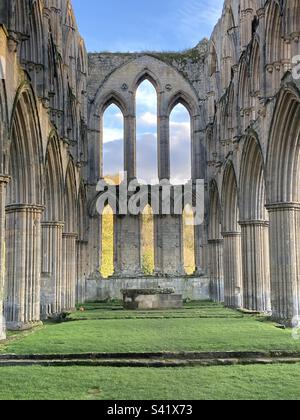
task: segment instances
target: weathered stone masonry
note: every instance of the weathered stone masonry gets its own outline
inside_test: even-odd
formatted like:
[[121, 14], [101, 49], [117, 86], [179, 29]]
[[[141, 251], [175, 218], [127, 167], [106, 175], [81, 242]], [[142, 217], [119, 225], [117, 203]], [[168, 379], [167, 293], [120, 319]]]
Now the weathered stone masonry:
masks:
[[[14, 329], [30, 328], [48, 316], [74, 308], [76, 303], [91, 297], [91, 284], [96, 284], [99, 273], [101, 250], [100, 216], [96, 212], [96, 184], [102, 176], [102, 119], [105, 109], [113, 102], [121, 108], [125, 121], [125, 169], [132, 180], [136, 174], [135, 117], [134, 99], [136, 90], [142, 80], [149, 79], [158, 91], [158, 157], [159, 179], [170, 179], [169, 116], [175, 104], [182, 103], [190, 111], [192, 126], [192, 179], [206, 179], [205, 225], [195, 228], [197, 274], [210, 279], [210, 297], [229, 306], [273, 313], [274, 318], [287, 323], [300, 314], [300, 191], [299, 187], [300, 105], [300, 82], [293, 72], [293, 57], [300, 55], [300, 3], [295, 0], [226, 0], [222, 15], [209, 41], [205, 40], [192, 50], [183, 53], [87, 54], [77, 28], [70, 0], [1, 0], [0, 7], [0, 304], [8, 327]], [[182, 219], [172, 216], [155, 216], [155, 274], [179, 285], [183, 271], [182, 250]], [[140, 246], [140, 217], [115, 217], [115, 269], [114, 286], [131, 278], [143, 285]]]

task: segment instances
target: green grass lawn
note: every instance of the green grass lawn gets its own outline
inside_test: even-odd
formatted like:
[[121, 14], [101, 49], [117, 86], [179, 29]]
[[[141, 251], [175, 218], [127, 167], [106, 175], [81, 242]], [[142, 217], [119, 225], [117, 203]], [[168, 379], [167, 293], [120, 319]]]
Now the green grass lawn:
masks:
[[[9, 340], [0, 346], [0, 353], [33, 354], [108, 352], [211, 351], [300, 350], [300, 342], [292, 338], [291, 330], [279, 330], [275, 324], [257, 316], [243, 314], [209, 302], [187, 304], [181, 311], [161, 311], [139, 312], [124, 311], [118, 303], [85, 305], [86, 311], [73, 313], [70, 317], [71, 321], [59, 324], [49, 323], [31, 332], [9, 334]], [[71, 399], [156, 400], [161, 399], [228, 400], [249, 399], [300, 399], [300, 364], [292, 365], [209, 367], [159, 368], [60, 367], [0, 367], [0, 399], [22, 400], [31, 399]]]
[[[113, 319], [88, 319], [84, 321], [75, 321], [59, 324], [48, 324], [30, 334], [20, 334], [17, 340], [8, 341], [5, 345], [0, 345], [0, 352], [22, 354], [43, 353], [47, 354], [56, 353], [114, 352], [147, 352], [170, 351], [210, 351], [277, 350], [295, 350], [300, 351], [300, 342], [293, 339], [290, 330], [279, 330], [272, 322], [261, 322], [262, 320], [256, 317], [245, 315], [208, 303], [187, 305], [180, 318], [168, 318], [173, 313], [176, 317], [176, 311], [155, 312], [142, 313], [150, 318], [138, 319], [125, 319], [129, 312], [120, 310], [119, 305], [114, 305], [110, 308], [106, 305], [90, 305], [91, 310], [85, 313], [74, 313], [73, 318], [84, 315], [88, 318], [103, 315]], [[131, 316], [137, 317], [143, 314], [131, 311]], [[193, 318], [186, 317], [193, 312]], [[200, 318], [209, 314], [210, 318]], [[151, 317], [158, 315], [156, 320]], [[214, 313], [218, 318], [212, 318]]]
[[38, 400], [92, 400], [96, 399], [111, 400], [165, 400], [178, 400], [182, 399], [191, 400], [252, 400], [262, 399], [267, 400], [300, 400], [300, 365], [279, 365], [275, 366], [238, 366], [230, 367], [155, 369], [137, 368], [90, 368], [86, 367], [58, 368], [44, 368], [40, 367], [26, 368], [0, 368], [0, 399], [21, 400], [33, 399]]

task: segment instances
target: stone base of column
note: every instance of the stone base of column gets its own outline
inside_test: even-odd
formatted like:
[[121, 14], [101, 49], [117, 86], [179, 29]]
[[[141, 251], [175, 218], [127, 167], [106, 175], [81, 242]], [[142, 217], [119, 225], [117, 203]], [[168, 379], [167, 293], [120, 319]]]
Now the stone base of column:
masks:
[[44, 320], [60, 313], [62, 309], [61, 304], [61, 288], [62, 266], [62, 235], [64, 224], [61, 222], [42, 222], [42, 264], [41, 287], [41, 319]]
[[225, 232], [221, 235], [224, 237], [224, 247], [223, 251], [224, 255], [224, 302], [226, 307], [233, 308], [242, 308], [243, 304], [242, 274], [241, 240], [241, 232]]
[[269, 228], [269, 222], [255, 220], [253, 221], [247, 221], [239, 222], [242, 228], [242, 246], [243, 268], [243, 307], [248, 310], [261, 312], [264, 313], [271, 313], [271, 308], [270, 274], [270, 267], [269, 262], [270, 258], [269, 249], [269, 238], [268, 234]]
[[43, 323], [42, 321], [37, 321], [35, 322], [8, 322], [6, 323], [6, 327], [8, 331], [27, 331], [35, 328], [40, 327], [44, 324]]
[[78, 235], [75, 233], [63, 233], [62, 237], [63, 261], [62, 289], [62, 300], [61, 298], [62, 311], [74, 311], [76, 308], [76, 282], [77, 278], [76, 269], [77, 268], [76, 261], [76, 242]]
[[84, 303], [86, 298], [85, 295], [86, 281], [88, 264], [87, 266], [87, 251], [88, 243], [89, 242], [80, 240], [81, 241], [77, 241], [77, 273], [76, 296], [76, 303], [79, 304]]
[[210, 267], [211, 289], [211, 297], [213, 301], [220, 303], [224, 303], [224, 286], [223, 263], [223, 239], [217, 239], [208, 241], [210, 250]]
[[300, 223], [300, 203], [275, 203], [267, 207], [270, 217], [270, 255], [272, 307], [272, 316], [275, 321], [283, 324], [289, 327], [293, 325], [293, 320], [298, 318], [300, 314], [300, 233], [299, 229]]
[[11, 327], [17, 326], [19, 330], [23, 324], [27, 328], [32, 327], [35, 323], [40, 321], [40, 293], [41, 259], [41, 218], [44, 208], [36, 205], [19, 204], [6, 207], [6, 275], [5, 292], [4, 313], [6, 321]]

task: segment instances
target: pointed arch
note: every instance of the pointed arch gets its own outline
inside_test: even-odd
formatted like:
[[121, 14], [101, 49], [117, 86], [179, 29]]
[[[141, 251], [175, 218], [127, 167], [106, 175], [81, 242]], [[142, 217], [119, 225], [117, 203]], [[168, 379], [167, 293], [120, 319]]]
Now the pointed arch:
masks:
[[267, 220], [267, 213], [265, 208], [266, 202], [266, 185], [263, 156], [257, 136], [254, 132], [246, 138], [243, 150], [239, 188], [241, 197], [240, 202], [240, 210], [241, 220], [245, 221], [250, 220], [258, 220], [263, 221]]
[[16, 96], [11, 117], [10, 132], [9, 172], [12, 177], [12, 180], [9, 185], [8, 190], [7, 202], [11, 204], [25, 203], [42, 205], [43, 201], [43, 150], [39, 118], [34, 94], [30, 85], [26, 82], [20, 86]]
[[26, 16], [29, 16], [27, 33], [28, 33], [28, 39], [22, 42], [21, 51], [21, 60], [25, 60], [25, 62], [32, 63], [36, 65], [43, 65], [45, 60], [44, 60], [42, 43], [44, 39], [43, 12], [43, 4], [42, 0], [36, 0], [32, 2], [30, 13]]
[[267, 167], [268, 173], [269, 199], [269, 203], [300, 203], [300, 123], [300, 93], [294, 86], [287, 86], [282, 89], [278, 97], [271, 128]]
[[128, 107], [126, 103], [123, 99], [119, 94], [119, 93], [115, 91], [111, 91], [110, 93], [106, 95], [98, 105], [97, 107], [100, 115], [103, 115], [107, 108], [112, 105], [116, 105], [121, 110], [124, 115], [128, 115]]
[[212, 39], [210, 43], [209, 63], [209, 76], [211, 77], [216, 74], [219, 70], [219, 65], [217, 53], [214, 41]]
[[245, 140], [242, 158], [240, 180], [240, 223], [242, 230], [243, 281], [243, 297], [244, 307], [251, 310], [266, 312], [271, 311], [270, 268], [269, 235], [269, 218], [266, 208], [266, 199], [265, 170], [263, 156], [259, 143], [257, 134], [250, 131]]
[[257, 37], [256, 36], [253, 40], [252, 44], [250, 62], [251, 87], [251, 91], [253, 95], [257, 95], [260, 91], [261, 85], [261, 74], [260, 59], [261, 61], [260, 54], [260, 48], [259, 41]]
[[238, 191], [238, 187], [236, 175], [233, 164], [230, 160], [226, 166], [224, 173], [222, 189], [222, 210], [223, 208], [222, 217], [222, 232], [240, 232], [239, 220]]
[[9, 122], [8, 118], [7, 99], [5, 81], [1, 76], [4, 70], [1, 67], [2, 64], [0, 59], [0, 157], [1, 155], [0, 162], [0, 174], [8, 173], [7, 162], [8, 135]]
[[284, 321], [287, 325], [291, 325], [292, 319], [300, 314], [300, 233], [299, 229], [300, 189], [300, 93], [292, 83], [284, 86], [278, 96], [271, 127], [267, 166], [269, 194], [268, 199], [268, 207], [270, 218], [271, 269], [272, 301], [273, 315], [274, 319]]
[[161, 83], [158, 77], [148, 68], [144, 69], [138, 73], [134, 79], [131, 87], [131, 91], [136, 93], [136, 92], [141, 84], [147, 80], [153, 85], [156, 90], [157, 94], [163, 90]]
[[65, 232], [74, 234], [77, 233], [77, 190], [76, 181], [75, 168], [74, 163], [72, 159], [70, 159], [67, 170], [66, 175], [65, 181], [64, 202], [64, 210], [65, 226], [64, 228]]
[[222, 238], [221, 231], [222, 231], [221, 226], [221, 205], [219, 193], [217, 183], [213, 180], [210, 185], [210, 200], [209, 223], [209, 240], [213, 240], [220, 239]]
[[199, 114], [199, 109], [195, 101], [188, 93], [183, 91], [184, 90], [179, 90], [172, 96], [168, 104], [168, 114], [170, 114], [174, 108], [178, 105], [183, 105], [189, 112], [191, 119]]
[[64, 218], [64, 207], [63, 203], [64, 195], [64, 185], [63, 170], [59, 139], [56, 132], [54, 131], [50, 134], [46, 154], [45, 166], [44, 197], [45, 210], [43, 216], [45, 221], [51, 222], [58, 221], [62, 222]]
[[192, 137], [193, 127], [193, 121], [189, 109], [185, 105], [186, 102], [178, 99], [174, 104], [176, 104], [172, 110], [169, 117], [170, 121], [170, 178], [172, 183], [177, 184], [184, 184], [192, 178], [193, 141]]
[[243, 55], [240, 62], [239, 71], [239, 85], [238, 90], [239, 102], [239, 106], [242, 111], [247, 110], [250, 108], [250, 89], [249, 70], [247, 61], [245, 55]]
[[283, 33], [283, 29], [281, 11], [281, 7], [278, 1], [272, 0], [267, 0], [266, 11], [266, 65], [273, 65], [280, 62], [283, 56], [283, 39], [282, 41]]
[[300, 35], [299, 34], [300, 10], [300, 5], [298, 1], [293, 1], [285, 0], [284, 3], [283, 9], [284, 19], [284, 27], [285, 37], [289, 37], [294, 34]]
[[104, 178], [109, 182], [115, 183], [117, 185], [121, 183], [124, 177], [124, 169], [125, 161], [124, 163], [125, 131], [125, 118], [122, 110], [111, 96], [109, 100], [103, 107], [104, 111], [101, 119], [100, 142], [102, 150], [101, 163], [101, 172]]

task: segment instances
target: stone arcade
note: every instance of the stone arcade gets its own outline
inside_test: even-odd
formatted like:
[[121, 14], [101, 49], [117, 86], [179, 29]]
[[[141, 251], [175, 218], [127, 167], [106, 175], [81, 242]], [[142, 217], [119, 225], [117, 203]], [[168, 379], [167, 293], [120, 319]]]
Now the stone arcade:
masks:
[[[72, 309], [80, 302], [107, 294], [118, 293], [124, 288], [158, 287], [173, 287], [185, 296], [209, 297], [227, 306], [272, 313], [275, 319], [288, 323], [300, 312], [300, 82], [294, 71], [295, 57], [300, 55], [300, 5], [298, 0], [226, 0], [222, 15], [209, 41], [204, 40], [192, 50], [181, 53], [87, 54], [77, 28], [70, 0], [2, 0], [0, 7], [0, 278], [0, 305], [7, 327], [13, 329], [30, 328], [49, 316]], [[109, 105], [116, 104], [124, 114], [125, 127], [124, 142], [125, 166], [129, 179], [136, 178], [136, 120], [134, 98], [139, 84], [147, 79], [155, 86], [158, 96], [158, 179], [170, 179], [169, 117], [173, 108], [181, 102], [191, 115], [192, 179], [205, 179], [205, 223], [195, 228], [195, 256], [197, 269], [194, 276], [186, 277], [183, 270], [182, 217], [177, 215], [155, 216], [155, 278], [144, 278], [141, 266], [140, 216], [115, 216], [115, 275], [104, 286], [99, 271], [101, 252], [101, 218], [96, 209], [97, 194], [96, 185], [103, 175], [103, 113]]]

